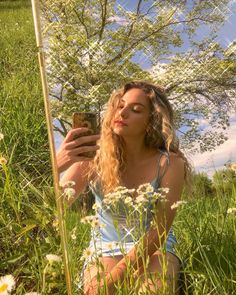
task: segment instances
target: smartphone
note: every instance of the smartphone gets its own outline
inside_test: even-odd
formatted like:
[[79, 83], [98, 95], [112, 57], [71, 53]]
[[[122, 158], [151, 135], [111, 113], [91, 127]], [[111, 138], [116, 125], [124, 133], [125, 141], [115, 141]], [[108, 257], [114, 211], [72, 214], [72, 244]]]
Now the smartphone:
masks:
[[[74, 128], [85, 127], [91, 129], [87, 132], [85, 132], [76, 137], [77, 138], [83, 136], [90, 135], [94, 135], [98, 134], [97, 119], [96, 113], [83, 112], [74, 112], [72, 116], [72, 128]], [[91, 152], [82, 153], [81, 156], [87, 157], [91, 158], [95, 156], [96, 152], [97, 151], [89, 151]], [[91, 146], [96, 145], [96, 142], [90, 142], [86, 143], [81, 145], [82, 146]]]

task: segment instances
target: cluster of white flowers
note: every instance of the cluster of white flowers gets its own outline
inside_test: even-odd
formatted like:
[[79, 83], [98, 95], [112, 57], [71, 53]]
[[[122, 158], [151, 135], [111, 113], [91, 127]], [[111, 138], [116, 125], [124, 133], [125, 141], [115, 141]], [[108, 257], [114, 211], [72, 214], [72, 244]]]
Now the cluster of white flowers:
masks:
[[0, 277], [0, 294], [3, 295], [7, 295], [11, 293], [15, 288], [15, 284], [16, 284], [13, 276], [11, 275], [6, 275], [2, 277]]
[[101, 224], [99, 221], [98, 216], [94, 215], [89, 215], [91, 216], [87, 216], [83, 218], [81, 218], [81, 222], [86, 224], [90, 224], [93, 228], [104, 228], [105, 226], [105, 224]]
[[153, 203], [157, 201], [158, 200], [162, 201], [166, 201], [166, 195], [169, 191], [169, 189], [167, 188], [162, 188], [158, 189], [158, 192], [154, 192], [154, 189], [150, 183], [146, 183], [139, 186], [138, 189], [128, 189], [125, 187], [120, 186], [115, 189], [113, 193], [109, 193], [105, 195], [103, 200], [103, 204], [108, 207], [116, 205], [118, 201], [121, 201], [125, 202], [123, 203], [132, 207], [136, 210], [138, 210], [144, 206], [142, 205], [144, 205], [150, 202]]

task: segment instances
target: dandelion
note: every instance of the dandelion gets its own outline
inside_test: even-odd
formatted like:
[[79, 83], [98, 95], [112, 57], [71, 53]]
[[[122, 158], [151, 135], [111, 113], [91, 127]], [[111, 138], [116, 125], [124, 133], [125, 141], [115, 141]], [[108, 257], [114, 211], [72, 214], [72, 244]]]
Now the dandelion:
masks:
[[227, 212], [228, 214], [235, 213], [236, 213], [236, 208], [228, 208]]
[[6, 295], [10, 293], [15, 287], [15, 281], [13, 276], [11, 275], [5, 275], [7, 276], [0, 277], [0, 294], [2, 295]]
[[7, 161], [4, 157], [0, 157], [0, 165], [6, 165]]
[[0, 140], [3, 140], [4, 136], [1, 132], [0, 135]]
[[61, 262], [62, 261], [61, 257], [60, 257], [57, 255], [51, 254], [47, 254], [49, 255], [46, 255], [47, 260], [51, 263], [54, 262]]
[[66, 188], [65, 187], [64, 194], [68, 199], [69, 200], [74, 197], [76, 193], [74, 189], [72, 188]]
[[83, 253], [80, 259], [80, 260], [84, 260], [91, 257], [93, 255], [94, 251], [93, 251], [89, 248], [87, 248], [83, 250]]
[[173, 203], [171, 207], [172, 210], [177, 208], [182, 205], [188, 203], [185, 201], [178, 201], [174, 203]]

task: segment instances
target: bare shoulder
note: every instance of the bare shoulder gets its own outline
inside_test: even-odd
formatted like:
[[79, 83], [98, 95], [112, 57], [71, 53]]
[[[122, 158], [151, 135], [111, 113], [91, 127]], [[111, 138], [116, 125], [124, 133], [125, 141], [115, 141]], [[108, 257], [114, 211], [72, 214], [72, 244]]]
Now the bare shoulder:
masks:
[[181, 183], [184, 178], [184, 171], [185, 163], [182, 157], [176, 153], [170, 152], [168, 156], [169, 157], [163, 157], [163, 158], [160, 164], [161, 164], [161, 168], [163, 171], [163, 179], [167, 180], [170, 179], [180, 180]]

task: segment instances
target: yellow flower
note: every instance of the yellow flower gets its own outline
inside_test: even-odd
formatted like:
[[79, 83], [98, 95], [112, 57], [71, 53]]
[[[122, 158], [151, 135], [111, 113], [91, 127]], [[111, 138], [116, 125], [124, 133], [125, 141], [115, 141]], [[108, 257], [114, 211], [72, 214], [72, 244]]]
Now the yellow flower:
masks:
[[233, 164], [229, 167], [233, 170], [236, 171], [236, 164]]
[[7, 161], [4, 157], [0, 157], [0, 165], [6, 165]]
[[3, 295], [8, 295], [15, 287], [15, 281], [13, 276], [11, 275], [5, 275], [7, 276], [0, 277], [0, 294]]

